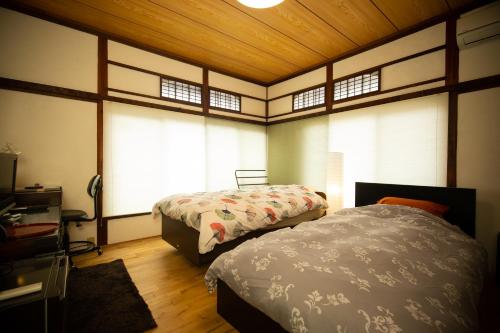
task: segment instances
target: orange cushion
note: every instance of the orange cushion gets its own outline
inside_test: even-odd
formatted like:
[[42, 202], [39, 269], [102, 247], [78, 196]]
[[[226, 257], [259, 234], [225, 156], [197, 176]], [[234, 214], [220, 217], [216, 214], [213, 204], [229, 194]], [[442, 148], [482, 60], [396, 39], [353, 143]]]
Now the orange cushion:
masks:
[[384, 197], [377, 202], [378, 204], [401, 205], [408, 206], [416, 208], [419, 208], [435, 215], [441, 217], [448, 211], [449, 207], [444, 205], [439, 204], [431, 201], [412, 199], [396, 197]]

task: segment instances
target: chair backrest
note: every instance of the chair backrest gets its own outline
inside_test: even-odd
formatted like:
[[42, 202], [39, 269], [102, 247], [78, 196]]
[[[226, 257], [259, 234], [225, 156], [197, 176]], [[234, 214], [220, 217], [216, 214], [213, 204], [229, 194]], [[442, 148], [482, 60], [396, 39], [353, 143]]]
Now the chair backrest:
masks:
[[87, 190], [88, 195], [94, 199], [94, 215], [91, 219], [90, 217], [89, 220], [93, 220], [97, 218], [98, 204], [98, 198], [102, 188], [102, 179], [101, 175], [96, 175], [91, 178], [88, 185]]
[[95, 198], [97, 194], [102, 188], [102, 177], [99, 175], [94, 175], [89, 182], [87, 189], [87, 194], [93, 198]]

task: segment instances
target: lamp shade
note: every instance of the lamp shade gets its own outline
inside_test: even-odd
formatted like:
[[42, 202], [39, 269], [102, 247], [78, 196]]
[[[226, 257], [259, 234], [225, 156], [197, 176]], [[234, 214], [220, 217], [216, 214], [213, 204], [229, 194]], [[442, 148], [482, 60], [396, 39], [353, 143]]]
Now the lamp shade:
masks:
[[328, 203], [332, 212], [343, 208], [343, 166], [344, 154], [341, 152], [328, 152], [327, 169], [327, 193]]
[[237, 1], [244, 5], [253, 8], [258, 8], [260, 9], [265, 8], [269, 8], [277, 5], [284, 1], [285, 0], [239, 0]]

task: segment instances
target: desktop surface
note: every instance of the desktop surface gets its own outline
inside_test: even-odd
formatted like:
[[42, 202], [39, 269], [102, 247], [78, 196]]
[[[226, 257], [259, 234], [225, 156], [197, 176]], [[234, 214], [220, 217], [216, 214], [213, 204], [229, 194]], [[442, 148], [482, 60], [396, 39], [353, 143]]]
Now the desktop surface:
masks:
[[28, 214], [23, 214], [21, 218], [17, 221], [21, 225], [35, 224], [42, 223], [58, 223], [59, 227], [52, 232], [44, 235], [9, 240], [0, 242], [0, 262], [16, 260], [38, 256], [47, 253], [56, 252], [62, 249], [63, 235], [64, 234], [63, 225], [60, 220], [61, 218], [61, 206], [56, 206], [54, 207], [48, 207], [47, 212]]

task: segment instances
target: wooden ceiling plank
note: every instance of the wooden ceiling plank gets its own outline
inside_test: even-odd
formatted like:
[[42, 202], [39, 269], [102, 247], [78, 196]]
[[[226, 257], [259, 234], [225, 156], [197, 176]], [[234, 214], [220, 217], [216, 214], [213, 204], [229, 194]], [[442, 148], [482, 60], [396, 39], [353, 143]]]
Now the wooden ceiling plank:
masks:
[[303, 44], [329, 58], [354, 48], [356, 45], [344, 37], [335, 30], [312, 13], [305, 11], [302, 6], [293, 0], [287, 0], [274, 7], [263, 10], [246, 7], [235, 0], [223, 0], [227, 3], [267, 25], [298, 41]]
[[309, 12], [311, 13], [326, 24], [331, 27], [339, 34], [357, 47], [361, 46], [342, 31], [340, 30], [335, 26], [333, 25], [328, 21], [326, 20], [320, 15], [316, 12], [312, 10], [311, 10], [300, 1], [296, 0], [297, 3], [304, 8], [304, 10]]
[[398, 27], [394, 24], [386, 14], [386, 13], [381, 10], [374, 1], [375, 0], [370, 0], [370, 2], [385, 18], [391, 25], [396, 31], [399, 31]]
[[431, 18], [448, 12], [448, 8], [445, 0], [400, 0], [396, 1], [392, 0], [373, 0], [374, 4], [395, 24], [398, 29], [404, 29]]
[[[347, 55], [383, 40], [397, 29], [406, 31], [429, 19], [465, 8], [472, 8], [490, 0], [287, 0], [278, 6], [264, 10], [251, 9], [240, 4], [235, 0], [151, 0], [147, 1], [129, 0], [110, 0], [106, 1], [80, 0], [96, 8], [92, 8], [75, 0], [4, 0], [2, 6], [23, 12], [50, 20], [87, 31], [99, 33], [121, 42], [173, 58], [254, 82], [270, 82], [319, 66], [340, 56]], [[362, 45], [359, 49], [356, 44]]]
[[238, 39], [274, 55], [281, 56], [285, 55], [290, 62], [302, 67], [317, 63], [325, 60], [326, 58], [296, 41], [274, 30], [235, 8], [221, 1], [201, 0], [188, 0], [180, 1], [158, 0], [149, 0], [152, 2], [162, 6], [213, 29]]
[[131, 23], [126, 24], [122, 19], [118, 19], [112, 16], [103, 21], [98, 17], [99, 13], [90, 7], [78, 4], [78, 7], [74, 6], [68, 6], [67, 1], [59, 0], [40, 0], [35, 3], [29, 0], [20, 0], [16, 2], [24, 3], [28, 7], [34, 7], [49, 12], [56, 18], [67, 19], [81, 23], [88, 26], [95, 27], [97, 31], [113, 36], [117, 36], [121, 39], [128, 40], [158, 49], [166, 50], [183, 58], [190, 59], [197, 59], [198, 62], [208, 64], [223, 71], [240, 75], [244, 77], [253, 78], [263, 82], [268, 82], [277, 76], [274, 74], [251, 65], [242, 64], [239, 60], [225, 57], [196, 45], [190, 44]]
[[101, 15], [102, 20], [106, 20], [107, 14], [147, 28], [191, 44], [197, 45], [229, 58], [237, 59], [242, 62], [248, 65], [254, 65], [276, 75], [280, 75], [287, 72], [297, 70], [301, 68], [288, 62], [263, 53], [256, 49], [231, 38], [214, 31], [209, 30], [198, 24], [185, 19], [170, 11], [161, 8], [154, 4], [134, 0], [122, 1], [77, 0], [79, 2], [100, 11], [106, 15]]
[[344, 0], [334, 1], [312, 0], [299, 0], [297, 1], [315, 13], [338, 30], [341, 31], [357, 44], [362, 45], [381, 38], [397, 31], [382, 13], [376, 7], [370, 0]]

